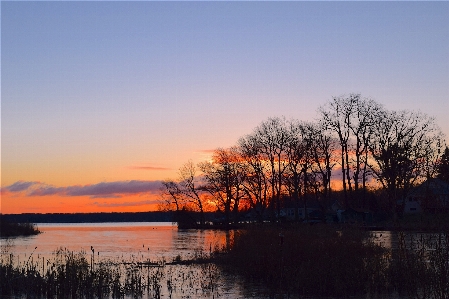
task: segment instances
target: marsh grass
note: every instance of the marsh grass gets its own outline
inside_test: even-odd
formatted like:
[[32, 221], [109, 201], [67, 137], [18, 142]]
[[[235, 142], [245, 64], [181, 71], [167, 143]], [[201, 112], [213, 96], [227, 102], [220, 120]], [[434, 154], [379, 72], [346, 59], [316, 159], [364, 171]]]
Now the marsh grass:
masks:
[[449, 298], [449, 232], [441, 232], [439, 233], [420, 235], [399, 233], [398, 248], [392, 250], [392, 257], [390, 263], [388, 276], [393, 287], [400, 295], [416, 298], [434, 298], [438, 299]]
[[270, 297], [295, 298], [317, 298], [326, 297], [389, 298], [394, 295], [403, 298], [449, 298], [449, 234], [442, 233], [414, 239], [412, 235], [400, 234], [398, 249], [387, 249], [374, 243], [368, 232], [350, 228], [340, 230], [324, 225], [300, 225], [292, 227], [265, 226], [239, 231], [235, 236], [233, 247], [220, 255], [219, 264], [226, 271], [242, 275], [248, 283], [256, 282], [266, 286]]
[[39, 257], [34, 260], [32, 253], [25, 261], [20, 261], [11, 251], [12, 245], [5, 244], [2, 248], [0, 267], [0, 297], [9, 296], [32, 298], [138, 298], [144, 297], [149, 298], [162, 298], [165, 293], [171, 298], [173, 294], [179, 293], [194, 297], [201, 295], [210, 295], [214, 296], [218, 294], [217, 280], [219, 279], [219, 272], [216, 266], [205, 261], [205, 254], [197, 251], [194, 255], [194, 260], [182, 260], [182, 263], [167, 263], [163, 259], [159, 261], [139, 260], [134, 256], [127, 260], [115, 261], [101, 260], [98, 253], [93, 265], [93, 249], [91, 254], [82, 251], [77, 253], [61, 248], [55, 251], [51, 259], [46, 260]]
[[55, 251], [51, 259], [45, 259], [32, 253], [21, 260], [13, 254], [13, 245], [6, 242], [2, 243], [0, 267], [0, 296], [36, 298], [218, 298], [223, 292], [224, 277], [237, 277], [245, 286], [250, 285], [248, 297], [293, 298], [414, 298], [418, 299], [431, 298], [438, 299], [449, 298], [449, 234], [445, 232], [430, 234], [399, 233], [397, 248], [389, 249], [374, 243], [369, 233], [352, 228], [338, 229], [323, 225], [301, 225], [289, 227], [263, 226], [236, 231], [230, 247], [216, 248], [215, 252], [194, 251], [190, 259], [178, 255], [171, 261], [151, 261], [139, 253], [127, 259], [106, 260], [97, 252], [73, 252], [62, 248]]

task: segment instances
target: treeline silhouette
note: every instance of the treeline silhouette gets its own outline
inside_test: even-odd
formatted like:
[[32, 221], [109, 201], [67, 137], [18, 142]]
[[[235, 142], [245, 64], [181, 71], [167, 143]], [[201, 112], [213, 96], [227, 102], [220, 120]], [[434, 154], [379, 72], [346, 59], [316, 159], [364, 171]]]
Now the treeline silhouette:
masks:
[[114, 222], [169, 222], [173, 221], [173, 217], [172, 213], [155, 211], [157, 212], [134, 212], [112, 213], [54, 213], [42, 214], [34, 213], [12, 214], [4, 214], [0, 216], [2, 220], [14, 223], [91, 223]]
[[[364, 98], [359, 93], [346, 96], [335, 97], [319, 108], [316, 121], [308, 122], [282, 117], [272, 117], [264, 121], [249, 134], [240, 138], [234, 146], [215, 149], [211, 160], [195, 164], [191, 160], [180, 168], [178, 179], [164, 180], [160, 209], [174, 211], [197, 211], [201, 215], [206, 211], [217, 210], [222, 213], [226, 223], [238, 221], [239, 211], [252, 210], [260, 222], [268, 215], [274, 221], [287, 201], [305, 209], [311, 201], [318, 202], [324, 214], [336, 200], [342, 208], [370, 209], [374, 193], [377, 206], [396, 219], [401, 213], [397, 201], [404, 201], [410, 189], [432, 177], [441, 176], [443, 155], [446, 146], [445, 137], [433, 118], [421, 112], [409, 111], [394, 111], [386, 109], [379, 103], [369, 98]], [[336, 190], [341, 190], [342, 194], [337, 200], [334, 195]], [[199, 223], [204, 225], [205, 217], [200, 216]], [[299, 220], [298, 209], [295, 209], [295, 219]]]

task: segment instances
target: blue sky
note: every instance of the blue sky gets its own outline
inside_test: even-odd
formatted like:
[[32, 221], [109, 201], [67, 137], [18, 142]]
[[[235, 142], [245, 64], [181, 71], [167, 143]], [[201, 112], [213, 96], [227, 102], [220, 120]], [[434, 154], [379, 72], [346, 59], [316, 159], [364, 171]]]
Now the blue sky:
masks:
[[201, 161], [211, 149], [230, 146], [269, 116], [283, 116], [311, 121], [317, 116], [316, 109], [332, 97], [355, 92], [384, 104], [386, 108], [419, 110], [435, 117], [445, 135], [449, 133], [449, 2], [1, 2], [2, 140], [2, 187], [19, 181], [40, 182], [60, 187], [130, 180], [158, 180], [176, 176], [176, 169], [189, 159]]

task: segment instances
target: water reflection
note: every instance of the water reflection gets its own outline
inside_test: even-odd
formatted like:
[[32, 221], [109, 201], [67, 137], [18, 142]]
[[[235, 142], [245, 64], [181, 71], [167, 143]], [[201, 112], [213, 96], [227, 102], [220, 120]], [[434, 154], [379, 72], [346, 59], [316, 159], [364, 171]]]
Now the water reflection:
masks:
[[[207, 255], [216, 249], [229, 249], [232, 245], [236, 231], [202, 230], [180, 230], [170, 223], [102, 223], [100, 224], [38, 224], [39, 229], [44, 232], [36, 236], [7, 239], [1, 239], [2, 251], [2, 257], [9, 258], [9, 254], [4, 253], [11, 252], [14, 256], [14, 264], [23, 265], [30, 261], [43, 269], [48, 266], [45, 262], [50, 259], [54, 258], [54, 251], [62, 247], [74, 252], [84, 252], [88, 260], [92, 259], [98, 268], [103, 261], [116, 261], [123, 269], [129, 266], [125, 262], [155, 262], [163, 260], [170, 262], [178, 258], [182, 260], [189, 259], [200, 253]], [[241, 279], [223, 272], [213, 264], [201, 265], [167, 265], [161, 268], [154, 268], [146, 267], [143, 263], [143, 273], [150, 277], [154, 271], [162, 271], [163, 277], [161, 289], [164, 298], [227, 298], [231, 299], [242, 298], [269, 298], [263, 295], [263, 286], [257, 285], [242, 285]], [[399, 237], [397, 232], [383, 231], [372, 232], [373, 241], [385, 247], [394, 249], [398, 247]], [[410, 242], [417, 239], [422, 233], [407, 234]], [[153, 294], [144, 294], [143, 298], [155, 298]]]
[[[101, 223], [99, 224], [36, 224], [43, 233], [35, 236], [6, 239], [1, 239], [2, 251], [2, 259], [14, 258], [13, 263], [20, 268], [29, 262], [44, 272], [49, 266], [48, 261], [54, 260], [57, 248], [64, 248], [73, 253], [83, 252], [94, 269], [103, 263], [116, 262], [122, 270], [126, 272], [127, 263], [135, 264], [143, 262], [143, 273], [150, 277], [151, 271], [156, 272], [157, 268], [144, 267], [148, 261], [154, 262], [192, 259], [199, 254], [209, 255], [214, 249], [229, 248], [233, 243], [234, 231], [204, 230], [178, 230], [177, 226], [170, 223]], [[159, 270], [164, 276], [161, 290], [165, 297], [176, 298], [221, 298], [251, 298], [252, 296], [243, 295], [243, 286], [238, 278], [220, 272], [216, 265], [208, 264], [206, 265], [167, 265]], [[154, 298], [153, 294], [147, 294], [142, 298]], [[261, 298], [260, 293], [257, 297]]]
[[390, 249], [398, 249], [399, 245], [402, 243], [405, 247], [410, 249], [417, 248], [417, 246], [425, 246], [430, 247], [436, 244], [441, 236], [441, 234], [428, 232], [414, 232], [382, 231], [374, 231], [370, 234], [374, 243], [380, 245], [385, 248]]
[[144, 259], [157, 260], [163, 259], [170, 260], [178, 256], [184, 259], [199, 251], [208, 253], [216, 248], [227, 247], [231, 244], [231, 232], [211, 230], [178, 230], [176, 226], [170, 223], [108, 223], [90, 224], [38, 224], [39, 229], [44, 233], [34, 236], [17, 238], [13, 239], [15, 254], [25, 256], [31, 254], [32, 250], [36, 247], [35, 255], [49, 257], [57, 249], [62, 247], [75, 252], [91, 252], [91, 247], [103, 258], [109, 259], [139, 257]]

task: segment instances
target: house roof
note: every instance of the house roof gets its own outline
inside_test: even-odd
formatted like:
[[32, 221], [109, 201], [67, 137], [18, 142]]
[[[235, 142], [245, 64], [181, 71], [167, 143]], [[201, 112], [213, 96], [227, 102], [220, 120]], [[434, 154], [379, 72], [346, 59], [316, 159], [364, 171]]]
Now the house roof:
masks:
[[435, 195], [449, 195], [449, 184], [437, 178], [431, 178], [420, 185], [416, 187], [411, 190], [409, 196], [420, 197], [425, 196], [430, 194]]

